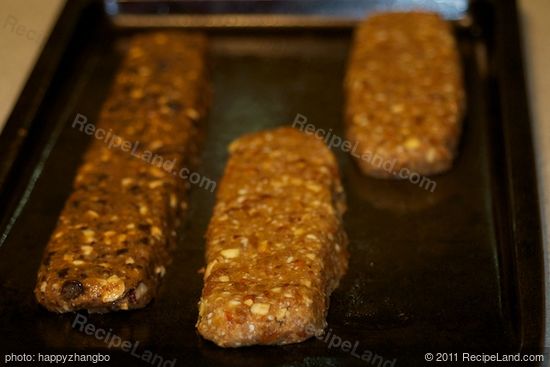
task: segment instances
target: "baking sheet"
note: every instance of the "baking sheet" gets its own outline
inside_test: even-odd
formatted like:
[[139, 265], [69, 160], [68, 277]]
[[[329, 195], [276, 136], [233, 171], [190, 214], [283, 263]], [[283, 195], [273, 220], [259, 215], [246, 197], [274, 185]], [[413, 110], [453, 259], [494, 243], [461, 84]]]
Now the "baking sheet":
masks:
[[[385, 181], [362, 177], [349, 156], [336, 149], [350, 206], [344, 220], [350, 239], [350, 269], [331, 299], [326, 339], [279, 347], [251, 347], [226, 351], [202, 339], [194, 330], [203, 276], [197, 272], [204, 264], [204, 235], [215, 199], [211, 192], [194, 186], [184, 234], [156, 300], [143, 310], [102, 315], [81, 314], [95, 327], [107, 330], [138, 347], [134, 354], [141, 355], [147, 350], [178, 365], [255, 366], [289, 365], [302, 366], [378, 365], [356, 356], [369, 352], [396, 366], [423, 366], [425, 353], [472, 351], [537, 351], [541, 334], [542, 304], [539, 218], [526, 222], [523, 215], [538, 201], [536, 190], [513, 195], [509, 164], [522, 165], [524, 182], [533, 176], [531, 144], [522, 134], [524, 153], [521, 162], [508, 140], [501, 88], [498, 59], [492, 50], [496, 41], [491, 18], [499, 7], [488, 3], [471, 7], [472, 22], [455, 22], [464, 67], [468, 104], [460, 152], [453, 171], [433, 178], [437, 185], [433, 193], [407, 181]], [[77, 112], [86, 116], [94, 123], [129, 35], [145, 30], [135, 25], [114, 27], [102, 8], [94, 3], [88, 7], [65, 10], [61, 19], [71, 16], [76, 25], [47, 89], [26, 135], [8, 178], [2, 188], [2, 244], [0, 248], [0, 328], [3, 332], [0, 352], [107, 352], [115, 364], [140, 364], [139, 357], [73, 327], [78, 315], [53, 315], [36, 304], [32, 291], [41, 254], [69, 192], [76, 168], [90, 137], [69, 127]], [[342, 83], [352, 32], [351, 27], [318, 24], [314, 29], [298, 27], [209, 27], [214, 98], [199, 174], [218, 181], [227, 158], [226, 148], [229, 142], [244, 133], [291, 123], [299, 113], [316, 126], [342, 136]], [[354, 353], [329, 344], [335, 337], [357, 346]], [[518, 251], [518, 245], [529, 247], [529, 257]], [[530, 129], [526, 118], [522, 132]]]

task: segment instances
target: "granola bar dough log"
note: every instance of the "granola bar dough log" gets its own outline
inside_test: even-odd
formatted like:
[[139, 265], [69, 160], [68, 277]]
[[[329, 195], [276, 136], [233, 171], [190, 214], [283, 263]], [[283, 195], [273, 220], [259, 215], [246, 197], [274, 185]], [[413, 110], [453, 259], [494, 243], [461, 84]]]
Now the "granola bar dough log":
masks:
[[[444, 172], [452, 166], [461, 132], [464, 97], [462, 74], [456, 43], [449, 25], [435, 13], [409, 12], [405, 13], [382, 13], [372, 16], [360, 24], [356, 31], [345, 82], [346, 106], [346, 137], [357, 146], [356, 153], [357, 163], [364, 174], [379, 177], [390, 177], [401, 178], [395, 173], [404, 168], [422, 175], [430, 175]], [[379, 161], [390, 162], [393, 167], [389, 170], [381, 165]]]
[[206, 234], [206, 269], [204, 275], [204, 286], [199, 306], [198, 332], [204, 337], [223, 347], [235, 347], [256, 344], [284, 344], [302, 341], [323, 330], [331, 292], [336, 288], [347, 267], [347, 238], [342, 225], [342, 215], [346, 208], [336, 160], [330, 151], [319, 139], [290, 128], [280, 128], [274, 130], [255, 133], [239, 138], [230, 145], [230, 156], [217, 195], [217, 203]]
[[[162, 32], [141, 34], [133, 37], [129, 42], [127, 51], [96, 125], [95, 136], [86, 152], [73, 184], [73, 190], [63, 209], [55, 229], [47, 245], [38, 274], [35, 295], [39, 303], [54, 312], [66, 312], [84, 309], [93, 312], [133, 309], [143, 307], [153, 298], [170, 258], [170, 251], [175, 245], [179, 223], [187, 206], [186, 195], [189, 183], [171, 172], [193, 165], [197, 155], [201, 121], [206, 112], [209, 101], [209, 91], [205, 61], [207, 46], [205, 37], [199, 34]], [[76, 117], [73, 127], [85, 132], [89, 126], [82, 123], [82, 116]]]

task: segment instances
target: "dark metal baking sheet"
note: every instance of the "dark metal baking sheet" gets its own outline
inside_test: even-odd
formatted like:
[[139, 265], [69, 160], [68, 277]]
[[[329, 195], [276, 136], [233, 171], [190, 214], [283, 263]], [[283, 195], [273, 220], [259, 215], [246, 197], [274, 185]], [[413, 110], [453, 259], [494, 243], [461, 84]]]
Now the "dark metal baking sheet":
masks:
[[[64, 11], [0, 139], [0, 152], [5, 158], [0, 166], [1, 231], [0, 275], [0, 353], [39, 353], [109, 353], [112, 365], [138, 365], [145, 350], [183, 366], [349, 366], [424, 366], [424, 353], [475, 351], [536, 352], [541, 348], [543, 314], [542, 263], [538, 201], [518, 35], [517, 13], [513, 2], [479, 1], [471, 3], [467, 22], [455, 22], [464, 67], [468, 106], [459, 156], [452, 171], [434, 178], [438, 186], [433, 193], [407, 182], [384, 181], [362, 177], [349, 157], [337, 150], [350, 207], [344, 221], [350, 237], [351, 267], [330, 302], [328, 335], [358, 345], [356, 353], [367, 351], [383, 357], [386, 364], [368, 363], [339, 347], [329, 348], [329, 342], [313, 339], [300, 344], [277, 347], [252, 347], [226, 351], [200, 338], [194, 328], [202, 282], [198, 269], [203, 266], [203, 237], [215, 199], [212, 193], [197, 187], [192, 190], [191, 210], [182, 239], [156, 301], [143, 310], [86, 316], [90, 323], [136, 345], [136, 352], [125, 352], [72, 327], [76, 315], [54, 315], [39, 307], [32, 294], [40, 257], [70, 189], [74, 173], [90, 137], [69, 127], [77, 112], [95, 121], [128, 37], [142, 28], [115, 26], [98, 2], [70, 2]], [[211, 68], [215, 94], [199, 173], [218, 180], [225, 164], [227, 143], [244, 133], [290, 123], [299, 112], [315, 125], [342, 135], [342, 83], [352, 28], [326, 25], [313, 29], [297, 27], [214, 27], [206, 30], [211, 38]]]

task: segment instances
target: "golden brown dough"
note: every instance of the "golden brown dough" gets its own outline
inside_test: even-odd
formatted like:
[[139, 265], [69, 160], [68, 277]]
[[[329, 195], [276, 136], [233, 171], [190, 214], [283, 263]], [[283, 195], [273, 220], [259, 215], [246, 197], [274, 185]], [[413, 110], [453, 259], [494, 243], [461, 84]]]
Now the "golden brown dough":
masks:
[[[434, 13], [411, 12], [407, 13], [382, 13], [371, 16], [359, 25], [356, 31], [345, 82], [347, 138], [357, 147], [356, 160], [363, 173], [371, 176], [404, 178], [412, 172], [423, 175], [430, 175], [444, 172], [452, 166], [461, 132], [464, 97], [462, 75], [456, 43], [449, 24]], [[399, 175], [400, 169], [407, 169], [404, 176]]]
[[[172, 173], [192, 164], [197, 155], [201, 121], [209, 104], [209, 92], [205, 68], [206, 40], [201, 34], [162, 32], [137, 35], [131, 39], [128, 52], [115, 76], [115, 81], [103, 107], [89, 148], [77, 173], [71, 194], [67, 201], [47, 247], [38, 274], [35, 294], [38, 301], [50, 311], [65, 312], [85, 309], [91, 312], [103, 312], [144, 307], [154, 296], [170, 258], [170, 249], [175, 246], [177, 228], [187, 206], [188, 182]], [[72, 126], [86, 133], [90, 133], [93, 125], [82, 116], [77, 116]], [[125, 151], [123, 141], [138, 144]]]
[[319, 139], [290, 128], [278, 129], [250, 134], [235, 140], [230, 147], [230, 156], [217, 196], [217, 203], [206, 234], [206, 268], [197, 328], [202, 336], [223, 347], [235, 347], [254, 344], [284, 344], [302, 341], [325, 328], [330, 294], [337, 286], [347, 267], [347, 238], [342, 225], [342, 216], [345, 209], [345, 201], [336, 161], [332, 153]]

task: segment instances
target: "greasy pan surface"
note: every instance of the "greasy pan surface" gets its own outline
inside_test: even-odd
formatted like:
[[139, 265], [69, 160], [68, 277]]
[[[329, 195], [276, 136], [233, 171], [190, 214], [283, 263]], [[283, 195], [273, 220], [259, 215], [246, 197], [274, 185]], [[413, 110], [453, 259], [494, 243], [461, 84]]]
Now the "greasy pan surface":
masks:
[[[395, 366], [423, 366], [425, 353], [500, 350], [512, 353], [520, 350], [521, 343], [533, 350], [541, 333], [522, 319], [520, 289], [532, 298], [534, 318], [540, 318], [540, 284], [523, 285], [514, 242], [520, 237], [510, 224], [517, 212], [508, 192], [504, 152], [511, 154], [501, 129], [490, 65], [486, 57], [486, 39], [472, 28], [458, 27], [457, 34], [464, 67], [468, 106], [458, 160], [450, 173], [433, 178], [437, 185], [433, 193], [407, 181], [385, 181], [363, 177], [349, 156], [336, 148], [349, 206], [344, 222], [350, 238], [350, 268], [332, 297], [328, 320], [328, 340], [311, 339], [303, 343], [278, 347], [251, 347], [226, 351], [203, 339], [194, 331], [203, 276], [197, 272], [204, 264], [204, 235], [214, 202], [214, 193], [194, 185], [192, 191], [190, 209], [181, 240], [156, 300], [146, 309], [101, 315], [84, 315], [90, 323], [137, 345], [136, 355], [148, 350], [167, 360], [177, 358], [177, 365], [254, 366], [290, 365], [299, 366], [379, 365], [363, 361], [341, 347], [329, 346], [332, 335], [357, 346], [355, 354], [371, 351]], [[93, 352], [108, 353], [116, 363], [139, 364], [139, 358], [71, 326], [76, 315], [55, 315], [38, 306], [32, 292], [40, 257], [70, 188], [78, 162], [90, 137], [69, 126], [78, 112], [94, 123], [128, 36], [134, 31], [110, 28], [98, 8], [82, 17], [74, 33], [75, 42], [71, 43], [29, 131], [25, 153], [17, 157], [17, 172], [5, 186], [2, 209], [3, 233], [7, 234], [0, 249], [0, 351], [36, 353]], [[235, 31], [210, 29], [212, 74], [214, 97], [199, 173], [216, 181], [221, 177], [227, 156], [226, 146], [241, 134], [291, 123], [299, 112], [317, 127], [342, 135], [342, 84], [351, 37], [351, 29], [303, 30], [299, 29]], [[526, 181], [532, 176], [531, 155], [525, 155]], [[525, 246], [533, 246], [532, 256], [537, 254], [538, 236], [536, 232]], [[535, 280], [540, 267], [536, 255], [529, 265]], [[536, 203], [535, 187], [523, 200]], [[530, 140], [524, 151], [530, 154]]]

